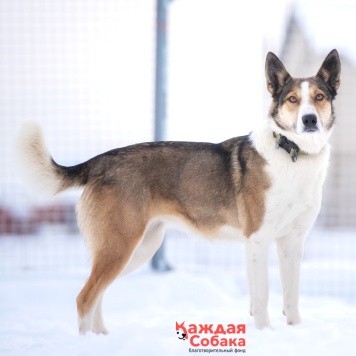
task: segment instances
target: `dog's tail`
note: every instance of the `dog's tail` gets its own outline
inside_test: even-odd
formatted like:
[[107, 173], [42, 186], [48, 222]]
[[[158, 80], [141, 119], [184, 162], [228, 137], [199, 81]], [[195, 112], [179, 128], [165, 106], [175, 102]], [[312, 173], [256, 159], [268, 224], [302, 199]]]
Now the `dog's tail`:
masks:
[[41, 127], [37, 123], [31, 122], [26, 122], [21, 129], [17, 139], [16, 146], [17, 155], [26, 180], [40, 193], [48, 195], [53, 195], [72, 187], [79, 187], [86, 184], [88, 177], [88, 166], [86, 162], [72, 167], [65, 167], [58, 164], [54, 161], [46, 147]]

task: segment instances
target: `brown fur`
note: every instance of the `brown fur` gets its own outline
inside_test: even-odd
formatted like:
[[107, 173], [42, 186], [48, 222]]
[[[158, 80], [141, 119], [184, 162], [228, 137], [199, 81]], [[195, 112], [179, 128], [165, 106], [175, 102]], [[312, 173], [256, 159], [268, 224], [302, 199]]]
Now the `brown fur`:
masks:
[[[54, 162], [47, 150], [39, 127], [35, 124], [28, 124], [23, 128], [18, 141], [23, 164], [28, 173], [28, 180], [34, 183], [42, 190], [54, 194], [70, 187], [83, 186], [84, 190], [78, 206], [78, 223], [89, 247], [93, 260], [91, 275], [77, 298], [80, 333], [90, 330], [96, 333], [106, 333], [101, 313], [101, 302], [104, 291], [117, 276], [131, 271], [150, 259], [162, 243], [165, 224], [172, 222], [182, 223], [209, 239], [233, 232], [235, 237], [243, 236], [246, 240], [249, 282], [251, 293], [251, 306], [258, 329], [270, 325], [267, 309], [268, 294], [267, 271], [267, 246], [272, 236], [247, 240], [265, 224], [267, 194], [273, 180], [275, 189], [270, 191], [280, 212], [290, 208], [299, 214], [290, 228], [297, 231], [286, 238], [282, 251], [291, 251], [288, 260], [281, 258], [285, 308], [288, 323], [298, 324], [301, 320], [298, 309], [298, 268], [300, 264], [299, 247], [302, 252], [301, 227], [309, 230], [309, 224], [316, 216], [321, 197], [319, 186], [316, 200], [303, 198], [307, 212], [299, 213], [298, 194], [291, 194], [292, 202], [282, 202], [284, 198], [280, 198], [289, 188], [280, 177], [286, 173], [303, 179], [303, 169], [309, 168], [305, 163], [312, 159], [323, 168], [328, 155], [327, 149], [320, 151], [328, 137], [325, 133], [320, 140], [308, 140], [312, 121], [298, 121], [298, 111], [308, 117], [309, 104], [315, 107], [323, 129], [330, 129], [335, 121], [332, 105], [340, 83], [340, 63], [337, 51], [333, 50], [329, 53], [316, 76], [307, 79], [308, 87], [303, 84], [304, 79], [292, 78], [280, 60], [271, 52], [266, 57], [266, 73], [267, 87], [272, 96], [270, 125], [286, 134], [291, 134], [304, 144], [309, 145], [310, 155], [301, 166], [286, 166], [286, 161], [279, 167], [279, 158], [271, 151], [274, 128], [264, 128], [262, 140], [252, 140], [269, 161], [268, 174], [266, 168], [267, 162], [255, 149], [249, 136], [237, 137], [219, 144], [203, 143], [169, 142], [144, 143], [110, 151], [74, 167], [64, 167]], [[301, 90], [309, 90], [309, 101], [305, 92], [301, 101]], [[298, 123], [301, 128], [303, 136], [295, 130]], [[324, 94], [324, 100], [317, 99], [317, 94]], [[284, 217], [284, 229], [289, 220]]]
[[83, 317], [95, 304], [105, 289], [122, 271], [142, 239], [149, 222], [161, 216], [169, 216], [174, 217], [207, 237], [213, 237], [218, 234], [221, 227], [229, 225], [241, 230], [246, 238], [259, 229], [263, 221], [265, 193], [269, 186], [269, 180], [263, 169], [265, 163], [263, 158], [253, 149], [247, 136], [229, 140], [217, 145], [205, 143], [177, 143], [167, 142], [142, 144], [112, 151], [91, 160], [79, 169], [86, 174], [86, 186], [78, 206], [78, 217], [79, 225], [86, 239], [93, 257], [93, 265], [90, 278], [77, 298], [78, 315]]

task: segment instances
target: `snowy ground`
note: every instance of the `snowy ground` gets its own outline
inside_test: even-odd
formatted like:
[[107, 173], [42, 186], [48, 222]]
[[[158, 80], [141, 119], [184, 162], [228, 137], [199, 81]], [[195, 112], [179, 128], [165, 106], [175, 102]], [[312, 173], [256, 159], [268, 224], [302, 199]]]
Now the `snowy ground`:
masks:
[[302, 274], [301, 309], [304, 323], [296, 327], [286, 327], [281, 311], [281, 298], [275, 254], [272, 250], [270, 277], [271, 282], [270, 315], [274, 330], [262, 331], [254, 330], [252, 318], [248, 314], [248, 302], [242, 245], [227, 243], [209, 243], [174, 233], [168, 236], [166, 247], [167, 257], [175, 268], [172, 272], [161, 274], [153, 273], [148, 266], [130, 275], [117, 280], [108, 290], [104, 299], [104, 314], [107, 325], [111, 332], [108, 336], [97, 336], [92, 334], [77, 336], [75, 298], [87, 277], [89, 268], [88, 259], [81, 239], [58, 234], [54, 237], [46, 232], [39, 237], [24, 238], [0, 237], [0, 354], [29, 355], [189, 355], [189, 340], [182, 341], [177, 338], [175, 322], [190, 324], [246, 324], [246, 353], [250, 355], [352, 355], [355, 343], [356, 319], [356, 244], [355, 233], [326, 233], [314, 232], [308, 240]]

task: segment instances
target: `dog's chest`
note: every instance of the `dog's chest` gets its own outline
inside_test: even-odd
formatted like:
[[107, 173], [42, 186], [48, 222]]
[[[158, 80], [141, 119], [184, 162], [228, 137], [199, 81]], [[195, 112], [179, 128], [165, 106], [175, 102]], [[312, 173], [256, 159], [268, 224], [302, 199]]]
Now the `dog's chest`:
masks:
[[294, 163], [287, 160], [281, 160], [267, 166], [267, 171], [271, 179], [271, 187], [266, 195], [266, 212], [264, 222], [265, 227], [272, 231], [275, 237], [280, 237], [292, 232], [301, 233], [308, 229], [314, 222], [319, 212], [322, 198], [322, 187], [326, 172], [326, 164], [321, 160], [314, 160], [310, 158], [303, 157]]

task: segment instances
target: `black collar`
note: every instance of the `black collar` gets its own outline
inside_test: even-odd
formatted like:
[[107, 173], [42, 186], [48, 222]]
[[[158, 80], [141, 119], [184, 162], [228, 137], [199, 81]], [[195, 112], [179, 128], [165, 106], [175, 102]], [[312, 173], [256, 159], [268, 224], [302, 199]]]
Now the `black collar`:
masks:
[[284, 136], [280, 134], [273, 132], [273, 135], [276, 141], [276, 148], [280, 147], [287, 151], [290, 155], [293, 162], [297, 161], [299, 155], [307, 155], [308, 153], [304, 151], [300, 150], [299, 146], [292, 141], [289, 140]]

